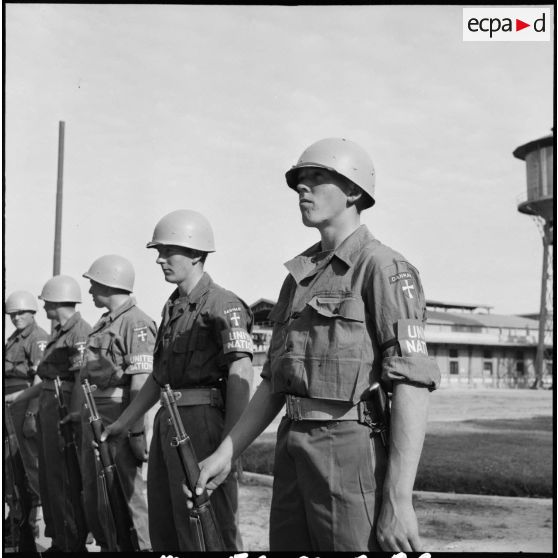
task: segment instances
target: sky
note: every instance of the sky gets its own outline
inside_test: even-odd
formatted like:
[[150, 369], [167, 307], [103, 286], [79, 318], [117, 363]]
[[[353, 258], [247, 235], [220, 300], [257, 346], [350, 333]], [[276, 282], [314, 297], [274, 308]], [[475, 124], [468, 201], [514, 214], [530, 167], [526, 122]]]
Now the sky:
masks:
[[[139, 306], [159, 323], [161, 307], [175, 286], [165, 282], [152, 250], [145, 249], [159, 218], [176, 209], [193, 209], [204, 214], [213, 225], [217, 251], [207, 259], [206, 270], [217, 283], [235, 292], [249, 304], [261, 298], [276, 299], [286, 272], [283, 263], [319, 240], [318, 231], [302, 226], [296, 194], [286, 186], [284, 175], [308, 145], [325, 137], [345, 137], [358, 143], [371, 154], [376, 170], [376, 205], [362, 214], [362, 221], [376, 238], [398, 251], [419, 269], [427, 299], [492, 306], [493, 313], [518, 314], [539, 311], [543, 244], [535, 221], [516, 210], [526, 192], [525, 163], [511, 155], [515, 147], [550, 134], [553, 123], [553, 42], [463, 42], [461, 6], [273, 6], [44, 4], [5, 4], [4, 295], [23, 289], [38, 294], [52, 275], [59, 121], [65, 122], [62, 272], [79, 280], [84, 302], [78, 309], [91, 324], [101, 316], [87, 292], [90, 283], [81, 275], [103, 254], [127, 256], [136, 269], [135, 296]], [[36, 316], [42, 327], [50, 327], [42, 308]]]

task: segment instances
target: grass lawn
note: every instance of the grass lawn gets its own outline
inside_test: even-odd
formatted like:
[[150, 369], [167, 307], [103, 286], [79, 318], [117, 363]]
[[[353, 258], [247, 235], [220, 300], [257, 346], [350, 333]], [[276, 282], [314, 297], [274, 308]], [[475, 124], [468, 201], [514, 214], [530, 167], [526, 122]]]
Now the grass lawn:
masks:
[[534, 417], [518, 420], [503, 419], [440, 423], [430, 423], [414, 489], [420, 490], [508, 496], [553, 497], [553, 442], [551, 417]]
[[[415, 485], [416, 490], [509, 496], [553, 497], [553, 425], [552, 416], [534, 416], [518, 418], [489, 418], [470, 420], [430, 421]], [[247, 471], [270, 474], [273, 468], [275, 433], [268, 432], [259, 437], [242, 456], [243, 468]], [[532, 391], [526, 395], [532, 397]]]

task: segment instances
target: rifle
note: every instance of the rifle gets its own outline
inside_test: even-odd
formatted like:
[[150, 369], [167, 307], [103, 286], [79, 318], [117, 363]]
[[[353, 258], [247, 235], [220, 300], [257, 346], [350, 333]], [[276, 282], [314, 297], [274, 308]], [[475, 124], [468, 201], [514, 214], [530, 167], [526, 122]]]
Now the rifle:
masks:
[[140, 551], [137, 535], [117, 468], [111, 453], [108, 441], [101, 441], [101, 435], [105, 429], [102, 420], [99, 415], [92, 392], [96, 389], [97, 385], [90, 385], [86, 378], [82, 382], [82, 388], [85, 395], [86, 405], [89, 411], [89, 421], [96, 445], [95, 453], [101, 464], [102, 469], [99, 474], [99, 480], [101, 492], [105, 506], [105, 510], [111, 517], [115, 527], [115, 533], [106, 527], [107, 546], [110, 551]]
[[174, 430], [175, 436], [170, 444], [177, 449], [187, 485], [192, 495], [193, 507], [190, 511], [190, 522], [197, 536], [200, 551], [225, 551], [224, 545], [209, 498], [209, 494], [205, 488], [202, 494], [197, 495], [195, 489], [200, 473], [198, 462], [192, 443], [184, 428], [177, 406], [175, 395], [167, 383], [161, 393], [163, 404], [168, 410], [170, 417], [170, 423]]
[[[10, 524], [12, 549], [18, 552], [37, 552], [33, 529], [29, 521], [32, 506], [31, 497], [27, 489], [25, 470], [19, 449], [13, 452], [9, 429], [4, 428], [4, 455], [6, 488], [5, 497], [10, 504]], [[5, 405], [6, 422], [13, 426], [9, 406]]]
[[359, 405], [359, 422], [368, 425], [375, 434], [380, 434], [382, 444], [387, 452], [389, 445], [390, 411], [388, 398], [384, 390], [378, 382], [374, 382], [365, 392]]
[[[60, 431], [64, 442], [64, 457], [70, 490], [75, 523], [78, 534], [83, 535], [84, 541], [88, 531], [86, 524], [84, 511], [81, 499], [82, 487], [81, 472], [79, 463], [77, 446], [75, 440], [71, 420], [63, 424], [59, 424]], [[61, 379], [57, 376], [54, 380], [55, 393], [58, 403], [58, 407], [60, 422], [70, 414], [65, 402]], [[68, 524], [65, 519], [65, 526]]]

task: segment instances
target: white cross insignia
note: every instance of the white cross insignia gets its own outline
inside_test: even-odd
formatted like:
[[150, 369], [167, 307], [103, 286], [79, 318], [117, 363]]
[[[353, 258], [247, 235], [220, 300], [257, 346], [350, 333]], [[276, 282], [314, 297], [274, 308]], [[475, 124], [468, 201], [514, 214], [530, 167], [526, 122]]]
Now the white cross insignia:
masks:
[[76, 347], [80, 354], [80, 358], [83, 358], [85, 350], [85, 342], [81, 342], [76, 344]]
[[44, 351], [47, 345], [46, 341], [38, 341], [37, 344], [40, 351]]
[[415, 288], [413, 284], [409, 284], [408, 280], [405, 280], [405, 286], [402, 287], [403, 290], [408, 298], [412, 299], [414, 298], [412, 294], [411, 290]]
[[237, 313], [233, 313], [231, 317], [230, 318], [231, 322], [233, 322], [235, 327], [238, 327], [240, 322], [240, 317]]
[[145, 330], [144, 331], [143, 329], [138, 332], [138, 338], [141, 340], [139, 341], [145, 342], [147, 338], [147, 334]]

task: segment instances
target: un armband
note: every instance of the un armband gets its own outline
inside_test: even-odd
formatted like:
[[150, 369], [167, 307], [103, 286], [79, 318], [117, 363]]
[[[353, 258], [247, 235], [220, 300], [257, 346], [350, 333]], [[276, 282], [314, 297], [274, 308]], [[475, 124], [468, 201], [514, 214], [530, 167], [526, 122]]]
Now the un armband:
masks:
[[386, 357], [385, 352], [392, 347], [399, 348], [396, 351], [397, 356], [410, 357], [419, 355], [428, 356], [426, 344], [424, 323], [420, 320], [412, 319], [399, 319], [396, 328], [397, 333], [396, 337], [387, 341], [380, 346], [381, 353]]
[[425, 325], [421, 320], [411, 319], [401, 319], [397, 321], [397, 340], [399, 344], [401, 355], [409, 357], [421, 355], [422, 356], [428, 356], [425, 335]]
[[231, 328], [221, 333], [224, 355], [233, 352], [243, 352], [253, 354], [253, 343], [251, 335], [244, 329], [240, 328]]

